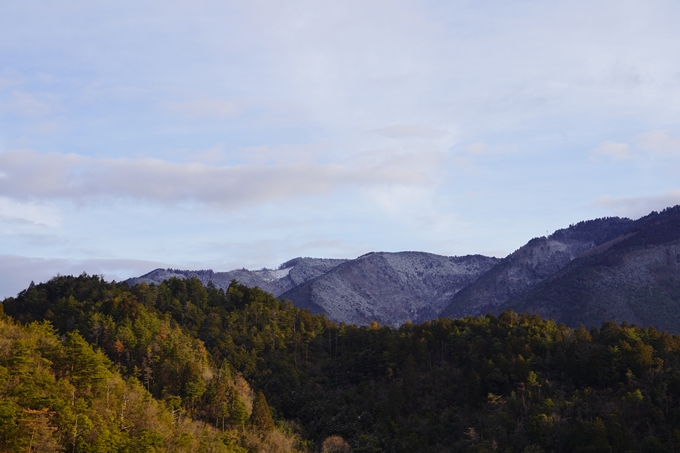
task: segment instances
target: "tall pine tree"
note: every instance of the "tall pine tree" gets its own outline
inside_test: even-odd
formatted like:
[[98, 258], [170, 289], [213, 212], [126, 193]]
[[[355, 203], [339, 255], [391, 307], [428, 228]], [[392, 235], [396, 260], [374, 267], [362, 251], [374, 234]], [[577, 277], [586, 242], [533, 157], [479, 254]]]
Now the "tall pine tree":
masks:
[[261, 435], [265, 435], [274, 430], [274, 422], [266, 398], [262, 392], [258, 392], [253, 402], [253, 407], [250, 419], [250, 424], [254, 430], [258, 431]]

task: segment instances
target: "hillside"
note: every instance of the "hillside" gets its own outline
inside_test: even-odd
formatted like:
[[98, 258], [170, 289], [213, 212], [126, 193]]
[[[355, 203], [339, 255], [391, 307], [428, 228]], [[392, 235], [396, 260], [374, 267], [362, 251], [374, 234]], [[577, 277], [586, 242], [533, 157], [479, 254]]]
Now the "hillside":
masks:
[[617, 218], [604, 218], [581, 222], [568, 228], [558, 230], [548, 237], [534, 238], [525, 245], [503, 259], [494, 267], [481, 276], [478, 280], [455, 295], [449, 300], [441, 315], [455, 318], [470, 315], [480, 315], [490, 312], [496, 312], [497, 308], [509, 300], [526, 292], [561, 269], [581, 254], [628, 232], [634, 225], [633, 220]]
[[308, 309], [314, 313], [325, 313], [332, 321], [366, 325], [374, 321], [385, 324], [398, 326], [407, 321], [418, 322], [435, 319], [452, 296], [475, 280], [499, 261], [495, 258], [476, 255], [460, 257], [448, 257], [420, 252], [409, 252], [389, 253], [368, 253], [356, 259], [347, 261], [320, 276], [283, 293], [282, 297], [290, 300], [297, 306]]
[[537, 313], [544, 317], [552, 318], [571, 326], [600, 324], [604, 320], [634, 323], [644, 326], [652, 326], [673, 332], [680, 332], [680, 206], [658, 213], [653, 213], [635, 222], [636, 227], [630, 232], [584, 254], [531, 290], [499, 307], [497, 311], [512, 308], [519, 311]]
[[[0, 452], [32, 451], [115, 452], [186, 452], [245, 453], [249, 451], [286, 452], [308, 449], [284, 423], [275, 427], [263, 396], [258, 414], [258, 397], [242, 374], [230, 363], [218, 360], [206, 350], [205, 343], [162, 310], [140, 303], [147, 284], [138, 285], [136, 294], [131, 293], [126, 284], [114, 284], [84, 274], [78, 277], [67, 276], [55, 278], [44, 284], [32, 285], [14, 298], [4, 299], [0, 311]], [[153, 302], [173, 304], [172, 289], [163, 287]], [[191, 279], [188, 289], [194, 298], [205, 291], [198, 279]], [[187, 289], [183, 280], [174, 279], [174, 288]], [[26, 326], [17, 326], [12, 319], [5, 319], [4, 311]], [[192, 317], [190, 310], [182, 314], [183, 320]], [[270, 421], [263, 423], [261, 415], [263, 411]]]
[[[268, 452], [333, 450], [363, 452], [583, 452], [622, 453], [630, 451], [671, 452], [680, 449], [680, 337], [650, 329], [607, 322], [598, 327], [572, 329], [533, 315], [504, 314], [454, 320], [445, 318], [416, 325], [407, 322], [398, 329], [373, 323], [369, 326], [340, 325], [279, 300], [260, 290], [233, 283], [227, 290], [203, 286], [198, 279], [173, 279], [159, 284], [126, 286], [83, 275], [57, 277], [3, 301], [2, 306], [17, 322], [3, 318], [0, 327], [0, 446], [7, 451], [26, 451], [34, 430], [27, 422], [34, 413], [46, 444], [54, 451], [126, 451]], [[112, 448], [113, 435], [131, 438], [129, 446]], [[178, 415], [190, 428], [186, 435], [171, 421]], [[123, 416], [135, 425], [120, 422], [120, 408], [134, 411]], [[153, 407], [171, 423], [155, 422]], [[56, 383], [36, 372], [50, 368]], [[48, 419], [51, 410], [61, 411], [63, 418]], [[49, 318], [58, 334], [47, 324], [34, 324]], [[113, 376], [112, 387], [99, 377]], [[131, 384], [127, 391], [121, 383], [126, 378]]]
[[246, 438], [237, 432], [226, 432], [193, 420], [167, 402], [154, 399], [137, 378], [121, 376], [116, 364], [105, 356], [99, 348], [94, 348], [76, 331], [70, 331], [60, 337], [49, 323], [34, 323], [24, 326], [17, 324], [0, 313], [0, 452], [139, 452], [184, 452], [207, 451], [225, 453], [244, 453], [248, 450], [238, 446], [239, 440]]

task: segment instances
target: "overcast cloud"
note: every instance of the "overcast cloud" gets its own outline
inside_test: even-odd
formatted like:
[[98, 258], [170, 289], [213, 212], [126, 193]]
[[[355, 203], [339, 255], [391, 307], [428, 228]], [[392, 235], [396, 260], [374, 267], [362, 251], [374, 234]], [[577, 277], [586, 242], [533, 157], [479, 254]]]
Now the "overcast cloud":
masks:
[[679, 3], [675, 1], [474, 2], [464, 1], [224, 1], [144, 0], [133, 2], [62, 0], [28, 0], [0, 5], [0, 253], [5, 272], [0, 279], [0, 297], [15, 294], [29, 282], [48, 278], [53, 273], [93, 272], [123, 279], [161, 265], [199, 268], [272, 267], [295, 256], [352, 257], [373, 250], [420, 250], [449, 255], [475, 253], [506, 255], [531, 238], [584, 219], [613, 215], [637, 216], [680, 202], [680, 59]]

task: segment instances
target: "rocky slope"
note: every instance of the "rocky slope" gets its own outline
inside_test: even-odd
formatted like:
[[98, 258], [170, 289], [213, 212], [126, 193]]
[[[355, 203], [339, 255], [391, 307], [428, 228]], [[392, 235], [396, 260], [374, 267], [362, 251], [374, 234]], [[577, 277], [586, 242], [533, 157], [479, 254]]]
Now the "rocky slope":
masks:
[[182, 279], [196, 277], [206, 286], [210, 281], [218, 288], [226, 289], [233, 280], [250, 287], [258, 287], [278, 297], [278, 296], [292, 288], [327, 272], [347, 260], [337, 259], [295, 258], [284, 263], [277, 269], [264, 269], [252, 271], [245, 269], [239, 269], [226, 272], [215, 272], [211, 270], [203, 270], [193, 271], [189, 270], [157, 269], [139, 277], [126, 280], [127, 284], [132, 285], [143, 282], [157, 284], [174, 277]]
[[581, 222], [568, 228], [559, 230], [547, 237], [534, 238], [525, 245], [502, 260], [472, 284], [452, 297], [441, 315], [454, 318], [470, 315], [482, 315], [493, 311], [512, 298], [520, 296], [563, 268], [578, 256], [587, 251], [629, 232], [636, 225], [632, 220], [613, 217]]
[[338, 266], [321, 276], [293, 288], [282, 295], [296, 305], [310, 310], [315, 313], [326, 313], [331, 320], [362, 325], [377, 321], [382, 324], [399, 325], [408, 320], [419, 322], [436, 318], [452, 296], [499, 262], [497, 258], [476, 255], [459, 257], [449, 257], [420, 252], [382, 253], [367, 254]]
[[534, 288], [499, 307], [497, 311], [510, 308], [520, 312], [533, 312], [571, 326], [586, 325], [600, 325], [603, 321], [627, 322], [680, 333], [680, 205], [660, 213], [654, 213], [635, 222], [635, 228], [630, 232], [585, 253]]

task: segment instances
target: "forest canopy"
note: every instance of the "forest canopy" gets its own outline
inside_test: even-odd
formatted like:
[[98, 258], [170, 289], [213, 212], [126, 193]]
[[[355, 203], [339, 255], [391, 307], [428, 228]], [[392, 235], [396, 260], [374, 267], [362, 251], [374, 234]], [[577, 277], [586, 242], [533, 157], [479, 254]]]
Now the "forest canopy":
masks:
[[614, 323], [571, 329], [540, 317], [506, 312], [500, 315], [437, 320], [417, 325], [407, 323], [397, 328], [377, 324], [361, 327], [334, 323], [259, 290], [232, 283], [226, 291], [193, 279], [173, 279], [157, 285], [113, 283], [86, 275], [57, 277], [4, 300], [0, 332], [0, 442], [5, 451], [25, 450], [38, 441], [57, 451], [315, 451], [337, 448], [359, 452], [443, 452], [466, 451], [569, 452], [680, 451], [680, 337], [653, 329]]

